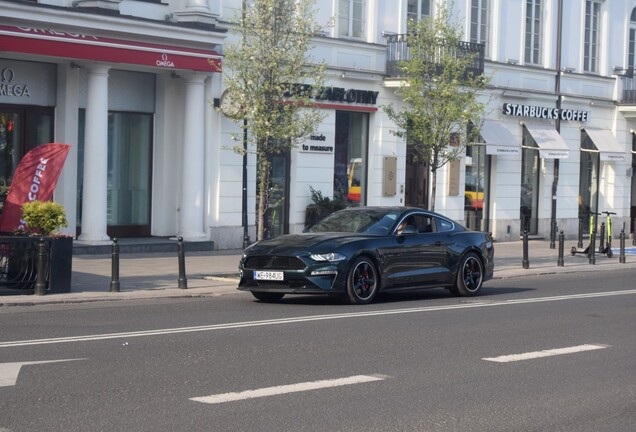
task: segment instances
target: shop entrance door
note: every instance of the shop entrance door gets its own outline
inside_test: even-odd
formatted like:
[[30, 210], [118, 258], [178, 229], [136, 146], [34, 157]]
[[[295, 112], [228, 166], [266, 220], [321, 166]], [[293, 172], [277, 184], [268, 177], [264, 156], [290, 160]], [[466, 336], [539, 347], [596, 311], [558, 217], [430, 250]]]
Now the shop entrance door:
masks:
[[16, 167], [24, 155], [30, 150], [41, 144], [53, 142], [53, 109], [45, 107], [36, 107], [0, 105], [0, 212], [4, 204]]
[[522, 155], [521, 180], [520, 203], [521, 234], [526, 229], [530, 235], [536, 235], [538, 232], [538, 201], [539, 179], [539, 167], [540, 159], [538, 149], [530, 148], [522, 148]]
[[407, 145], [406, 165], [405, 186], [405, 205], [427, 209], [429, 201], [428, 196], [429, 172], [428, 163], [417, 156], [417, 151], [413, 145]]

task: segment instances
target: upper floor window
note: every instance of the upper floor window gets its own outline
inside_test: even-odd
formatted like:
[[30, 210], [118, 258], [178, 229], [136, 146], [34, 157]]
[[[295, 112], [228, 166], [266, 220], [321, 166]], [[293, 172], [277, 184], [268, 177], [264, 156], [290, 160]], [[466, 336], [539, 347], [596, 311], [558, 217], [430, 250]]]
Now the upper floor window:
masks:
[[636, 7], [632, 11], [630, 19], [629, 35], [628, 48], [628, 68], [633, 69], [636, 65]]
[[365, 6], [366, 0], [339, 0], [338, 27], [338, 34], [340, 37], [365, 38]]
[[488, 32], [489, 28], [488, 23], [489, 16], [488, 9], [489, 9], [488, 0], [471, 0], [471, 13], [470, 36], [470, 42], [474, 43], [478, 43], [486, 45], [488, 41]]
[[541, 37], [542, 15], [542, 0], [526, 0], [526, 18], [525, 41], [525, 63], [532, 64], [539, 64], [541, 61]]
[[586, 0], [585, 17], [584, 50], [584, 63], [583, 68], [585, 72], [598, 72], [598, 57], [599, 45], [600, 23], [601, 2], [597, 0]]
[[407, 26], [413, 25], [412, 24], [431, 17], [431, 0], [408, 0], [407, 9]]

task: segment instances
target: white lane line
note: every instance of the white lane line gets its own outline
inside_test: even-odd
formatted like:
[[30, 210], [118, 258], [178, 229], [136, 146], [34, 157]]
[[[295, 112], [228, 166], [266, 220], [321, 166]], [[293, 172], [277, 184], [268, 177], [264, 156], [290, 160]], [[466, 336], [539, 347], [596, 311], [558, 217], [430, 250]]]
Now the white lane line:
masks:
[[384, 380], [387, 376], [377, 375], [356, 375], [356, 376], [334, 379], [309, 382], [277, 386], [245, 391], [190, 398], [193, 401], [211, 404], [215, 404], [248, 399], [265, 397], [313, 390], [365, 383]]
[[583, 345], [554, 349], [550, 349], [532, 352], [518, 354], [506, 355], [488, 358], [482, 358], [482, 360], [501, 363], [513, 362], [533, 359], [554, 356], [583, 352], [608, 348], [610, 345], [592, 344], [583, 344]]
[[447, 305], [360, 312], [295, 317], [265, 320], [229, 323], [197, 326], [104, 334], [73, 336], [41, 339], [9, 341], [0, 342], [0, 348], [4, 348], [37, 345], [78, 342], [106, 340], [185, 333], [233, 329], [274, 325], [342, 319], [349, 319], [413, 313], [420, 313], [452, 310], [514, 305], [596, 298], [636, 294], [636, 289], [628, 290], [610, 291], [562, 296], [554, 296], [524, 299], [518, 299], [492, 302], [485, 299], [483, 303], [477, 301], [466, 303]]

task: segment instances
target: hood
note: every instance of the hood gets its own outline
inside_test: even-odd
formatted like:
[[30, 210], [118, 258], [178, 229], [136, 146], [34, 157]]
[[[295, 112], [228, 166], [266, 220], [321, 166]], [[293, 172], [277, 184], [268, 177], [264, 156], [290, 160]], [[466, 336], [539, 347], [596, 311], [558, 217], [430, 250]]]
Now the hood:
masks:
[[368, 235], [360, 234], [338, 233], [304, 233], [300, 234], [291, 234], [279, 236], [274, 238], [260, 241], [249, 247], [244, 251], [248, 255], [280, 255], [287, 256], [291, 255], [296, 256], [307, 255], [308, 252], [313, 253], [319, 253], [330, 252], [342, 245], [354, 241], [360, 240], [368, 237]]

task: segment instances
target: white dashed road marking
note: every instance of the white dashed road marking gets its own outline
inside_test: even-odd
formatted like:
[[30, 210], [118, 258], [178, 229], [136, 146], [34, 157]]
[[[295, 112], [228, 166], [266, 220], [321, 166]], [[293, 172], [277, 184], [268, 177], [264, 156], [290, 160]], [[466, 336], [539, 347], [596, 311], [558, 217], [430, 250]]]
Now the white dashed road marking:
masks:
[[342, 386], [351, 385], [384, 380], [387, 376], [377, 375], [358, 375], [350, 377], [285, 385], [277, 386], [245, 391], [220, 394], [201, 397], [196, 397], [189, 399], [193, 401], [211, 404], [216, 404], [234, 401], [293, 393]]
[[554, 349], [550, 349], [519, 354], [506, 355], [481, 359], [487, 361], [503, 363], [520, 361], [546, 357], [562, 355], [582, 352], [608, 348], [610, 345], [592, 344], [585, 344], [583, 345]]

